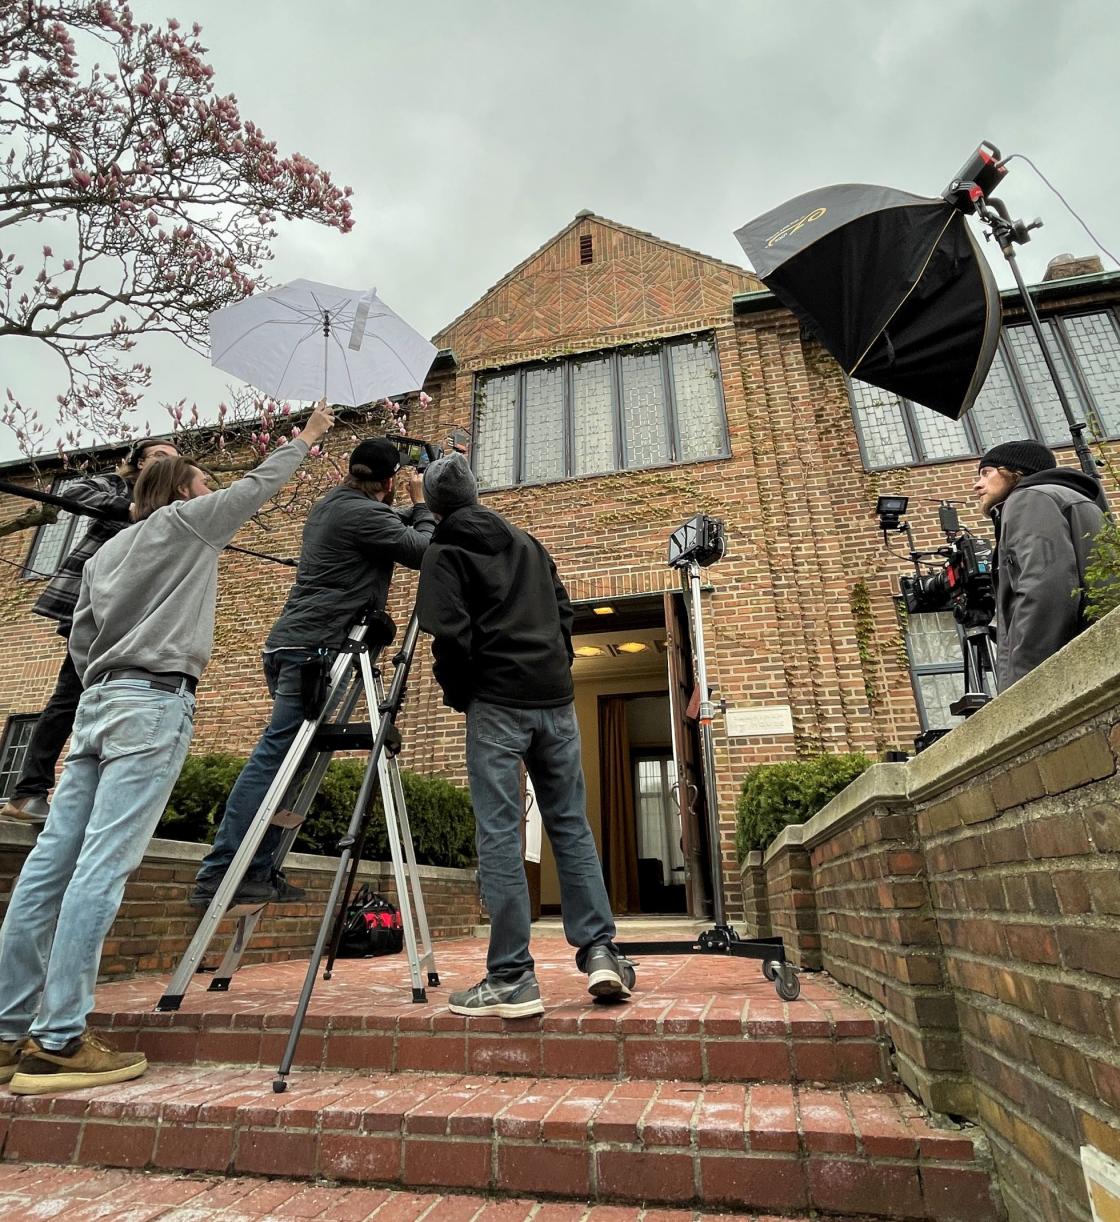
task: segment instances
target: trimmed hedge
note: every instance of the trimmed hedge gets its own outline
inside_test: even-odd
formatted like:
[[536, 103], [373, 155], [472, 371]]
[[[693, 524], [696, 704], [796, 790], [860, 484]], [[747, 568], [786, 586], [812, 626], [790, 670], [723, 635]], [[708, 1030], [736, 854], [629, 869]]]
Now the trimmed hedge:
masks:
[[757, 766], [749, 771], [743, 781], [737, 804], [737, 827], [736, 844], [739, 861], [743, 861], [749, 852], [764, 849], [786, 825], [804, 823], [871, 765], [872, 760], [863, 753], [848, 754], [824, 754], [806, 759]]
[[[402, 771], [401, 776], [417, 860], [422, 864], [462, 867], [474, 861], [474, 818], [468, 792], [446, 780]], [[245, 762], [245, 757], [218, 753], [188, 756], [160, 823], [158, 835], [191, 842], [211, 842], [227, 797]], [[294, 851], [331, 855], [337, 854], [337, 844], [348, 825], [365, 767], [365, 760], [337, 759], [330, 762], [323, 783], [295, 842]], [[374, 817], [370, 823], [363, 855], [366, 860], [388, 861], [389, 851], [378, 786]]]

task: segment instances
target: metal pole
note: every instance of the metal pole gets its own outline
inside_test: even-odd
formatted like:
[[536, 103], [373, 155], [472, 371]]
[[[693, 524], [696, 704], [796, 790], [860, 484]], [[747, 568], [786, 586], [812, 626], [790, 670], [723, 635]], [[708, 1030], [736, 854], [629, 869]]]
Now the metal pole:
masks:
[[1058, 366], [1050, 350], [1038, 312], [1021, 274], [1015, 253], [1013, 232], [1009, 224], [988, 213], [985, 218], [992, 227], [995, 237], [1011, 269], [1062, 409], [1070, 429], [1074, 449], [1083, 472], [1099, 480], [1098, 467], [1084, 438], [1085, 422], [1076, 421], [1074, 413], [1062, 382]]
[[722, 856], [719, 829], [719, 816], [712, 721], [714, 714], [714, 706], [710, 698], [707, 676], [701, 602], [701, 573], [699, 564], [692, 560], [688, 565], [693, 634], [695, 678], [700, 692], [699, 723], [701, 742], [701, 761], [704, 780], [710, 863], [712, 874], [713, 923], [718, 927], [726, 924], [723, 893]]
[[329, 312], [324, 311], [323, 316], [324, 358], [323, 391], [323, 399], [325, 400], [327, 396], [328, 364], [329, 360], [330, 318]]

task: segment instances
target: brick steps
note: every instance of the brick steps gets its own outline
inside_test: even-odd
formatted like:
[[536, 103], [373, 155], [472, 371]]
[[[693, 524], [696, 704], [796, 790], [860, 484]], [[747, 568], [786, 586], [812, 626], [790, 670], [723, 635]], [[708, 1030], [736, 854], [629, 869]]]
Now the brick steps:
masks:
[[[448, 1013], [446, 992], [483, 975], [485, 946], [469, 940], [438, 947], [443, 987], [430, 990], [429, 1005], [411, 1005], [401, 959], [339, 962], [332, 981], [318, 983], [295, 1061], [298, 1068], [509, 1074], [534, 1077], [679, 1078], [701, 1082], [823, 1082], [843, 1084], [892, 1080], [884, 1024], [823, 979], [805, 977], [801, 1000], [783, 1004], [753, 964], [706, 957], [648, 959], [639, 966], [639, 987], [628, 1005], [613, 1008], [590, 1005], [583, 979], [572, 970], [569, 949], [553, 939], [533, 944], [547, 1010], [542, 1018], [509, 1023], [493, 1018], [466, 1019]], [[153, 1013], [163, 982], [149, 978], [117, 983], [100, 990], [91, 1026], [110, 1032], [117, 1048], [142, 1048], [153, 1062], [277, 1066], [283, 1051], [305, 963], [251, 966], [239, 973], [229, 993], [210, 993], [196, 984], [178, 1012]]]
[[698, 1207], [882, 1218], [974, 1222], [996, 1218], [987, 1172], [978, 1167], [970, 1135], [931, 1129], [907, 1095], [890, 1091], [638, 1080], [622, 1081], [404, 1073], [371, 1077], [354, 1071], [295, 1073], [287, 1094], [273, 1094], [270, 1075], [258, 1070], [160, 1066], [138, 1081], [100, 1090], [31, 1098], [0, 1095], [5, 1160], [282, 1176], [290, 1180], [324, 1179], [384, 1187]]
[[[278, 1218], [320, 1219], [327, 1222], [559, 1222], [715, 1222], [728, 1216], [689, 1209], [594, 1207], [584, 1203], [538, 1202], [527, 1199], [488, 1200], [477, 1195], [431, 1193], [259, 1179], [246, 1176], [219, 1177], [25, 1164], [0, 1165], [0, 1217], [9, 1219], [59, 1217], [127, 1217], [131, 1222], [158, 1217], [185, 1222], [275, 1222]], [[779, 1222], [774, 1217], [754, 1214], [735, 1214], [742, 1222]], [[809, 1218], [784, 1218], [780, 1222], [809, 1222]]]

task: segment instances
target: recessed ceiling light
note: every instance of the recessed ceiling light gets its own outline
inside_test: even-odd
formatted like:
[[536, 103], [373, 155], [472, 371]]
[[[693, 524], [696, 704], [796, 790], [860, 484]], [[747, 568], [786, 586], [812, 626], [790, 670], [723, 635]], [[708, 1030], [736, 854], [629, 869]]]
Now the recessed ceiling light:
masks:
[[593, 645], [578, 646], [574, 650], [574, 654], [579, 657], [592, 657], [604, 655], [605, 651], [601, 646]]
[[624, 653], [635, 654], [649, 650], [649, 645], [644, 642], [631, 641], [618, 644], [617, 648]]
[[594, 614], [602, 616], [610, 615], [615, 613], [613, 606], [608, 605], [594, 606], [592, 610]]

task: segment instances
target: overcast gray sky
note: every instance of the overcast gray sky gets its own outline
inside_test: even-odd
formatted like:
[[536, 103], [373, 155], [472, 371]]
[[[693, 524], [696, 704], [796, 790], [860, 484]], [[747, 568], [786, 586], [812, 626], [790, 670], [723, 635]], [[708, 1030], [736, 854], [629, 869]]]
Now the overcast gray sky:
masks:
[[[372, 0], [133, 0], [138, 17], [201, 22], [219, 93], [234, 92], [243, 112], [286, 152], [302, 151], [355, 190], [355, 229], [345, 236], [307, 224], [282, 225], [269, 275], [276, 282], [301, 276], [356, 287], [376, 286], [384, 299], [423, 333], [433, 334], [584, 208], [728, 261], [745, 263], [732, 230], [791, 196], [833, 182], [864, 181], [936, 196], [981, 139], [1032, 157], [1108, 246], [1120, 254], [1118, 139], [1120, 5], [1113, 0], [905, 0], [772, 0], [410, 0], [405, 4]], [[1028, 280], [1038, 280], [1055, 252], [1090, 253], [1093, 244], [1027, 165], [1015, 162], [1001, 193], [1016, 216], [1046, 220], [1019, 258]], [[221, 397], [228, 378], [168, 339], [142, 349], [156, 369], [149, 410], [159, 428], [158, 402], [185, 396], [206, 412]], [[21, 357], [15, 374], [27, 399], [49, 404], [54, 391], [50, 364]], [[995, 248], [988, 248], [1001, 285], [1011, 281]], [[9, 439], [0, 437], [0, 457], [14, 456]]]

